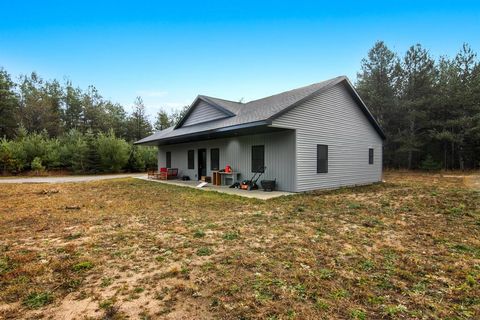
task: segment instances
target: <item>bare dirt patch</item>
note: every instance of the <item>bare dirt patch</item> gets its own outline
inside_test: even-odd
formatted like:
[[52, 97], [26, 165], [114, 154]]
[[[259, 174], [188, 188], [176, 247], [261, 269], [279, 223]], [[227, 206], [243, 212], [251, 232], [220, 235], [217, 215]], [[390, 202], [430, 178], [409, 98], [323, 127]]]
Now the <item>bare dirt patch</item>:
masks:
[[470, 175], [465, 177], [465, 183], [467, 186], [468, 187], [473, 189], [477, 191], [480, 191], [480, 175]]

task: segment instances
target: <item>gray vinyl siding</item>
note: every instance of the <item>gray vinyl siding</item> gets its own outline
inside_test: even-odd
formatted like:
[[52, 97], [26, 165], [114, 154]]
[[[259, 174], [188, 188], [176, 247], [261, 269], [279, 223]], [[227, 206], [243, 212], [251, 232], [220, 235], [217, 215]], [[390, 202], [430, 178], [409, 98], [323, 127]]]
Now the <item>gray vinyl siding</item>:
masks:
[[[382, 176], [382, 151], [383, 141], [346, 89], [341, 83], [312, 98], [282, 115], [273, 122], [273, 126], [292, 128], [296, 130], [296, 186], [295, 191], [306, 191], [318, 189], [333, 188], [344, 186], [366, 184], [380, 181]], [[317, 144], [328, 145], [328, 173], [317, 173]], [[369, 165], [369, 148], [374, 148], [374, 165]]]
[[[295, 132], [292, 130], [282, 132], [252, 135], [221, 139], [216, 139], [204, 141], [171, 145], [159, 146], [158, 163], [159, 167], [165, 167], [165, 152], [171, 152], [172, 168], [179, 168], [179, 176], [188, 175], [192, 180], [197, 180], [198, 166], [198, 149], [207, 148], [207, 175], [211, 177], [210, 162], [210, 149], [215, 148], [219, 148], [220, 158], [219, 160], [220, 168], [224, 168], [228, 164], [232, 166], [233, 170], [241, 173], [240, 180], [250, 179], [253, 174], [251, 171], [251, 147], [254, 145], [265, 145], [265, 166], [267, 167], [264, 174], [260, 179], [258, 183], [264, 179], [277, 179], [277, 189], [284, 191], [294, 191], [295, 187]], [[188, 150], [195, 150], [195, 170], [188, 169]]]
[[188, 117], [183, 124], [183, 126], [188, 126], [196, 124], [214, 120], [227, 117], [227, 114], [214, 107], [203, 101], [200, 101], [194, 108], [190, 115]]

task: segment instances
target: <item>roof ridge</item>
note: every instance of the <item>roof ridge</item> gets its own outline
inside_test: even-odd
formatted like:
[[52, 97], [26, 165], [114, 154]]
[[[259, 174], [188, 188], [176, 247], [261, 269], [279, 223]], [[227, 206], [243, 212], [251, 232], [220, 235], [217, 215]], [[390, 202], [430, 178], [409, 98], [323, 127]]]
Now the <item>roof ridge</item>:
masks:
[[201, 97], [212, 99], [222, 100], [223, 101], [235, 103], [244, 105], [245, 103], [240, 102], [226, 99], [215, 97], [203, 95], [198, 95]]
[[252, 102], [253, 102], [273, 97], [279, 95], [294, 91], [299, 91], [308, 87], [316, 86], [317, 85], [335, 81], [342, 78], [348, 78], [344, 75], [342, 75], [319, 82], [314, 83], [307, 85], [284, 91], [264, 97], [252, 100], [249, 101], [245, 103], [216, 97], [199, 94], [198, 97], [203, 97], [209, 99], [215, 99], [224, 101], [238, 104], [242, 105], [246, 105]]
[[337, 77], [326, 80], [320, 82], [314, 83], [300, 87], [299, 87], [285, 91], [268, 96], [253, 100], [250, 101], [245, 104], [247, 104], [266, 99], [277, 96], [283, 94], [295, 91], [299, 91], [306, 88], [315, 86], [329, 82], [333, 82], [337, 80], [342, 78], [346, 78], [346, 76], [342, 76], [338, 76]]

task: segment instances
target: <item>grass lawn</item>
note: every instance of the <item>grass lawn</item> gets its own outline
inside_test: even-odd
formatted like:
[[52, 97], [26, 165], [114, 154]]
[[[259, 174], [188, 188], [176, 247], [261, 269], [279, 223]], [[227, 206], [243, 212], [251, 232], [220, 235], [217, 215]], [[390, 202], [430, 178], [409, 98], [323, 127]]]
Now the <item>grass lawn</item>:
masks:
[[242, 198], [132, 179], [127, 179], [71, 184], [0, 185], [0, 318], [105, 319], [141, 318], [146, 319], [251, 319], [433, 319], [480, 319], [480, 193], [464, 186], [464, 179], [417, 174], [387, 173], [383, 184], [278, 198], [266, 201]]

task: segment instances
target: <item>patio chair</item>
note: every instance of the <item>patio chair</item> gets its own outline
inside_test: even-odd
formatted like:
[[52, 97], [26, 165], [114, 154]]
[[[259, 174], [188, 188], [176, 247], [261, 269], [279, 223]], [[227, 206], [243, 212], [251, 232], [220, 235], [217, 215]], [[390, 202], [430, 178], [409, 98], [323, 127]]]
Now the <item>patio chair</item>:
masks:
[[176, 179], [178, 176], [178, 168], [160, 168], [159, 176], [157, 177], [161, 180], [163, 180]]

